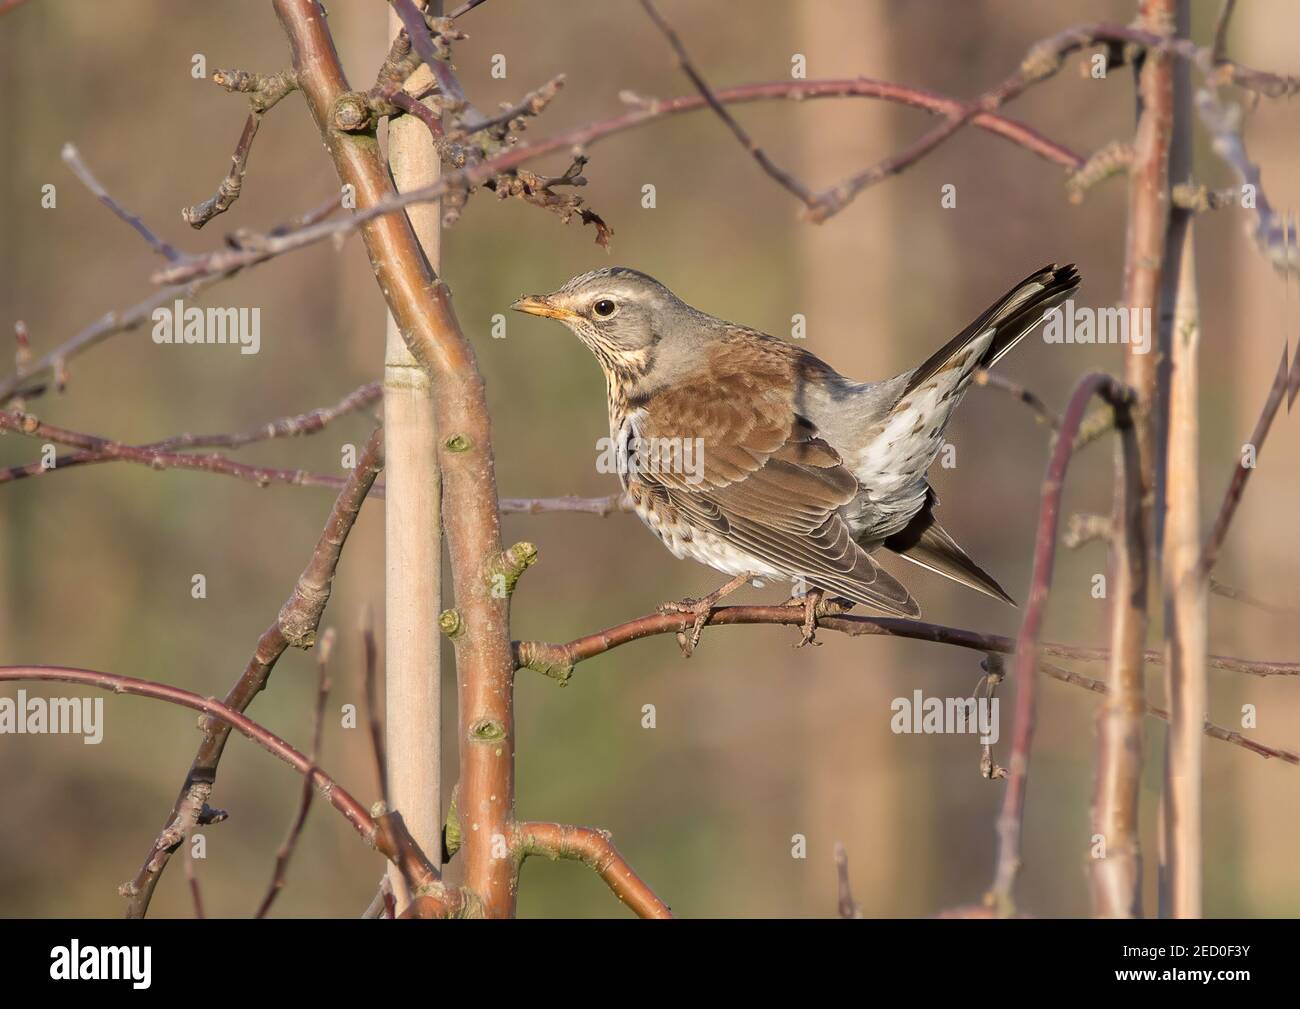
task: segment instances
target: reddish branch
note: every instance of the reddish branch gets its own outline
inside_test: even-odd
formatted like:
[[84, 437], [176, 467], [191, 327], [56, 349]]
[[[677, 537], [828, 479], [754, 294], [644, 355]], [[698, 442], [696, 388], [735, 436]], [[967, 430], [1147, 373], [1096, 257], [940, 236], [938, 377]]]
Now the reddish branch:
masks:
[[518, 850], [523, 857], [540, 855], [553, 859], [570, 859], [583, 862], [595, 871], [618, 898], [641, 918], [672, 918], [671, 910], [635, 873], [615, 848], [608, 832], [586, 827], [527, 821], [518, 826]]
[[[1202, 548], [1201, 571], [1207, 576], [1213, 568], [1254, 467], [1248, 463], [1244, 451], [1239, 458], [1211, 530]], [[1259, 455], [1287, 389], [1287, 352], [1284, 346], [1278, 369], [1248, 443], [1254, 458], [1248, 462], [1257, 464]]]
[[178, 462], [178, 450], [213, 447], [240, 447], [260, 441], [315, 434], [341, 416], [364, 409], [378, 401], [381, 391], [379, 382], [371, 382], [354, 390], [333, 406], [320, 408], [301, 414], [279, 418], [240, 432], [212, 434], [181, 434], [145, 445], [133, 446], [46, 426], [37, 421], [32, 433], [25, 430], [35, 420], [28, 415], [0, 412], [0, 424], [15, 424], [34, 437], [46, 436], [52, 441], [62, 441], [48, 433], [58, 431], [63, 437], [74, 436], [79, 445], [100, 444], [100, 449], [89, 448], [56, 458], [52, 467], [36, 462], [0, 470], [0, 483], [56, 472], [81, 465], [123, 460], [144, 463], [155, 469], [181, 468], [198, 469], [253, 480], [261, 485], [278, 482], [309, 486], [342, 487], [344, 478], [295, 471], [243, 466], [219, 456], [183, 456], [195, 463]]
[[[116, 461], [131, 462], [157, 470], [180, 469], [210, 472], [239, 478], [264, 487], [276, 483], [305, 486], [339, 486], [341, 478], [323, 476], [302, 470], [290, 470], [256, 466], [237, 462], [217, 453], [203, 454], [164, 451], [148, 446], [132, 446], [101, 437], [79, 433], [41, 422], [35, 415], [13, 411], [0, 411], [0, 429], [80, 449], [85, 454], [78, 462], [85, 463]], [[38, 475], [39, 463], [0, 471], [0, 482]]]
[[[1101, 396], [1116, 413], [1116, 427], [1121, 432], [1124, 457], [1133, 462], [1127, 471], [1126, 494], [1139, 501], [1142, 491], [1136, 484], [1136, 445], [1130, 413], [1132, 392], [1104, 374], [1090, 374], [1081, 381], [1070, 399], [1055, 443], [1043, 485], [1031, 583], [1015, 651], [1016, 708], [1014, 733], [1005, 795], [998, 823], [998, 854], [994, 881], [984, 901], [1003, 917], [1014, 912], [1013, 888], [1021, 863], [1021, 845], [1029, 758], [1035, 724], [1039, 642], [1054, 564], [1061, 495], [1076, 436], [1092, 396]], [[1130, 522], [1125, 535], [1139, 538], [1139, 543], [1130, 543], [1135, 564], [1141, 564], [1140, 526]]]
[[[255, 914], [255, 918], [264, 918], [285, 884], [288, 865], [299, 840], [311, 807], [314, 791], [311, 787], [311, 775], [306, 775], [298, 808], [285, 839], [277, 851], [273, 876], [266, 893]], [[313, 723], [312, 749], [308, 755], [314, 768], [321, 749], [325, 711], [330, 687], [326, 671], [335, 634], [331, 627], [322, 636], [317, 656], [318, 684]]]
[[437, 872], [409, 838], [399, 820], [381, 824], [366, 811], [357, 800], [310, 759], [274, 733], [225, 704], [172, 686], [120, 675], [76, 668], [41, 666], [0, 667], [0, 682], [29, 681], [72, 683], [116, 693], [148, 697], [202, 712], [212, 720], [219, 720], [229, 730], [233, 728], [305, 776], [317, 792], [337, 810], [367, 843], [375, 847], [390, 860], [423, 881], [422, 885], [443, 916], [460, 913], [465, 907], [464, 895], [443, 887], [437, 881]]
[[[569, 679], [576, 664], [633, 641], [688, 630], [695, 618], [691, 614], [652, 613], [564, 643], [522, 641], [514, 643], [518, 668], [528, 668], [563, 682]], [[818, 617], [818, 627], [852, 636], [885, 636], [932, 642], [987, 653], [1014, 654], [1017, 641], [1005, 636], [902, 618], [845, 615]], [[772, 625], [801, 625], [805, 614], [802, 606], [776, 605], [772, 606], [725, 606], [712, 609], [705, 626]], [[1210, 656], [1210, 664], [1217, 668], [1260, 676], [1300, 676], [1300, 663], [1242, 659], [1226, 656]], [[1088, 662], [1108, 661], [1108, 649], [1043, 642], [1038, 648], [1042, 654]], [[1142, 658], [1153, 665], [1163, 663], [1163, 652], [1148, 649]]]
[[[361, 453], [356, 466], [336, 500], [311, 557], [273, 623], [262, 634], [243, 673], [227, 693], [223, 704], [236, 711], [244, 711], [267, 684], [274, 665], [290, 646], [308, 648], [314, 643], [316, 630], [331, 593], [333, 579], [343, 547], [368, 492], [383, 463], [383, 432], [377, 428]], [[217, 770], [230, 730], [228, 723], [209, 719], [202, 727], [203, 738], [168, 819], [136, 876], [122, 886], [121, 893], [128, 898], [128, 917], [144, 917], [158, 881], [179, 841], [193, 828], [214, 785]]]
[[380, 287], [411, 353], [434, 379], [436, 420], [443, 448], [438, 461], [443, 481], [444, 517], [457, 608], [445, 622], [454, 628], [460, 720], [460, 816], [474, 828], [466, 831], [464, 878], [488, 917], [508, 916], [514, 911], [514, 865], [494, 855], [494, 838], [513, 833], [514, 785], [513, 656], [509, 639], [509, 594], [494, 594], [487, 574], [502, 555], [488, 411], [474, 355], [453, 312], [447, 286], [429, 273], [405, 214], [376, 214], [372, 208], [392, 203], [394, 196], [373, 136], [340, 133], [332, 127], [334, 105], [350, 91], [327, 27], [314, 0], [276, 0], [274, 7], [291, 44], [294, 70], [341, 182], [354, 186], [363, 236]]
[[[439, 200], [445, 193], [477, 186], [500, 174], [510, 172], [532, 159], [556, 153], [568, 154], [606, 137], [675, 114], [708, 108], [704, 97], [693, 95], [667, 100], [642, 101], [638, 107], [619, 116], [566, 131], [544, 140], [516, 145], [491, 158], [453, 171], [446, 171], [436, 184], [400, 194], [390, 194], [371, 205], [361, 206], [349, 217], [310, 226], [288, 235], [264, 238], [257, 251], [221, 250], [188, 258], [181, 264], [153, 274], [156, 282], [174, 283], [184, 279], [229, 272], [260, 261], [258, 257], [280, 255], [354, 229], [411, 204]], [[724, 103], [790, 99], [800, 100], [839, 97], [862, 97], [898, 102], [949, 117], [962, 103], [925, 90], [864, 78], [846, 80], [773, 82], [747, 85], [718, 91], [715, 96]], [[1022, 123], [991, 113], [978, 113], [968, 121], [998, 135], [1070, 170], [1084, 163], [1081, 156], [1053, 142]]]

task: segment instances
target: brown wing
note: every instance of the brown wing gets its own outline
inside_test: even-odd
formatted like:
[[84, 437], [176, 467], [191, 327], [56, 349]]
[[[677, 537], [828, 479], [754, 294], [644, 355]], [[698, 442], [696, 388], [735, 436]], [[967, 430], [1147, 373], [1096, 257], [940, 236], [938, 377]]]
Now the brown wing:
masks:
[[839, 510], [858, 495], [858, 484], [837, 453], [793, 407], [801, 356], [795, 348], [741, 331], [713, 347], [709, 369], [696, 380], [677, 382], [642, 405], [635, 427], [644, 444], [679, 445], [690, 439], [701, 448], [694, 467], [659, 466], [636, 474], [639, 481], [694, 524], [724, 537], [729, 544], [792, 577], [803, 576], [813, 585], [890, 614], [918, 617], [921, 611], [904, 586], [877, 565], [855, 541]]

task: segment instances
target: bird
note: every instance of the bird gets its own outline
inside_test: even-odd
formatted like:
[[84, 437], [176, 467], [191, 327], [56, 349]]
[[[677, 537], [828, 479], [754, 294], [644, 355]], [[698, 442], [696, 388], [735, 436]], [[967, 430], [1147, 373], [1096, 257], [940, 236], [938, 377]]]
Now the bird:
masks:
[[1014, 606], [1014, 600], [991, 575], [973, 561], [936, 519], [937, 498], [927, 474], [943, 447], [945, 429], [978, 370], [991, 368], [1076, 290], [1081, 280], [1075, 266], [1050, 264], [1030, 274], [915, 368], [881, 381], [856, 382], [798, 345], [695, 309], [650, 275], [629, 267], [607, 266], [575, 277], [550, 294], [523, 296], [510, 307], [517, 311], [562, 322], [593, 353], [606, 379], [610, 442], [620, 479], [636, 514], [678, 559], [691, 558], [732, 577], [720, 590], [661, 607], [695, 616], [683, 648], [689, 656], [718, 601], [747, 582], [790, 581], [807, 589], [790, 600], [805, 607], [802, 644], [814, 643], [818, 603], [825, 597], [894, 617], [920, 618], [921, 608], [907, 587], [878, 563], [877, 556], [891, 554]]

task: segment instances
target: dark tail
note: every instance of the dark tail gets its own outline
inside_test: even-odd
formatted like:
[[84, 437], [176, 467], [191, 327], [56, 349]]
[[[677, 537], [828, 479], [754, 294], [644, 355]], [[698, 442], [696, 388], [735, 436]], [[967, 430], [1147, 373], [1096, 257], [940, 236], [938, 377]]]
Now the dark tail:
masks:
[[[913, 373], [902, 395], [906, 395], [949, 367], [955, 367], [964, 372], [979, 367], [989, 368], [1041, 323], [1046, 312], [1060, 304], [1079, 286], [1080, 278], [1074, 265], [1059, 266], [1052, 264], [1037, 271], [1018, 284], [964, 330], [934, 354]], [[992, 341], [977, 362], [954, 361], [972, 341], [990, 332], [994, 333]]]
[[934, 518], [933, 508], [939, 502], [931, 488], [927, 493], [925, 505], [919, 510], [906, 527], [885, 540], [882, 546], [907, 560], [959, 583], [1014, 606], [1015, 602], [994, 578], [976, 564]]

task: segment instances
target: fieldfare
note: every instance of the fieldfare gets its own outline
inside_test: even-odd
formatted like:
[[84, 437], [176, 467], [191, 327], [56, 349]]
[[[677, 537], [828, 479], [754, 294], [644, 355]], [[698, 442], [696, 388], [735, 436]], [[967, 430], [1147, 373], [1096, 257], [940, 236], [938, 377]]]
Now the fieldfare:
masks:
[[1015, 604], [998, 583], [975, 563], [935, 519], [937, 500], [926, 473], [941, 451], [945, 427], [978, 368], [989, 368], [1044, 320], [1080, 283], [1075, 267], [1050, 265], [1029, 275], [917, 368], [880, 382], [856, 382], [796, 345], [698, 311], [645, 273], [622, 267], [602, 268], [574, 278], [552, 294], [522, 297], [512, 308], [563, 322], [593, 353], [606, 376], [611, 444], [625, 489], [639, 517], [678, 558], [692, 558], [734, 577], [715, 594], [678, 604], [697, 616], [688, 642], [693, 648], [716, 600], [748, 581], [791, 580], [808, 586], [803, 640], [812, 640], [816, 600], [825, 592], [894, 616], [919, 617], [920, 607], [904, 585], [877, 564], [872, 555], [881, 548], [992, 597]]

